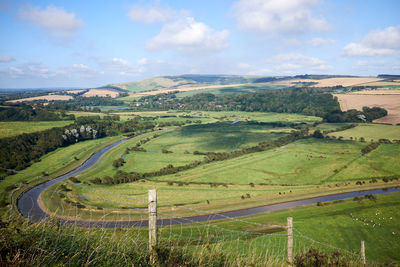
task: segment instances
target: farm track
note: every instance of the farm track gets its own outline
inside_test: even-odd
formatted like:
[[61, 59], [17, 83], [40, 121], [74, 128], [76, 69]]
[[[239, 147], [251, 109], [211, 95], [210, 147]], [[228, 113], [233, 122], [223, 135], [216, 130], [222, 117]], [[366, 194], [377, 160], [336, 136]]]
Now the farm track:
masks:
[[[376, 189], [334, 194], [298, 200], [260, 206], [256, 207], [217, 213], [187, 217], [163, 219], [157, 221], [157, 225], [171, 225], [210, 221], [250, 215], [296, 207], [304, 205], [356, 197], [365, 195], [386, 193], [400, 191], [400, 187], [392, 187], [394, 188]], [[54, 184], [69, 178], [86, 170], [98, 163], [102, 155], [125, 140], [120, 140], [102, 149], [98, 152], [94, 154], [78, 168], [68, 173], [46, 182], [38, 185], [23, 193], [16, 203], [19, 211], [23, 216], [36, 222], [46, 220], [50, 216], [40, 206], [39, 202], [41, 193], [49, 187]], [[147, 226], [149, 222], [136, 220], [128, 221], [92, 221], [57, 217], [61, 225], [73, 225], [81, 227], [115, 228], [120, 227], [134, 227]]]

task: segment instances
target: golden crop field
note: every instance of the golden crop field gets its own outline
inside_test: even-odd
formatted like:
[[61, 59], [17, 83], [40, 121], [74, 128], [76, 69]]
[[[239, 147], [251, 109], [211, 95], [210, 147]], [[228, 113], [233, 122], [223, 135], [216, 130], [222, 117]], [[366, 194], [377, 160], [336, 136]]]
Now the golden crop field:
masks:
[[291, 86], [296, 84], [297, 83], [308, 83], [312, 82], [318, 84], [316, 84], [311, 87], [327, 87], [338, 86], [340, 85], [344, 87], [358, 85], [372, 82], [376, 82], [381, 80], [383, 80], [379, 78], [359, 77], [338, 77], [336, 78], [330, 78], [317, 80], [315, 79], [297, 79], [277, 82], [276, 84], [285, 85]]
[[73, 99], [73, 97], [68, 95], [64, 95], [48, 94], [50, 95], [41, 96], [26, 98], [19, 99], [8, 101], [9, 102], [15, 103], [20, 102], [24, 102], [38, 100], [45, 100], [49, 101], [62, 100], [68, 100]]
[[119, 92], [113, 90], [103, 89], [90, 89], [90, 90], [82, 95], [85, 97], [90, 97], [97, 96], [104, 97], [109, 96], [113, 98], [117, 97], [119, 94]]
[[337, 94], [333, 96], [337, 97], [340, 104], [342, 110], [345, 111], [350, 109], [354, 109], [361, 110], [365, 106], [372, 107], [376, 106], [384, 108], [388, 111], [388, 115], [375, 121], [375, 122], [396, 124], [400, 123], [400, 95], [371, 95], [349, 94]]

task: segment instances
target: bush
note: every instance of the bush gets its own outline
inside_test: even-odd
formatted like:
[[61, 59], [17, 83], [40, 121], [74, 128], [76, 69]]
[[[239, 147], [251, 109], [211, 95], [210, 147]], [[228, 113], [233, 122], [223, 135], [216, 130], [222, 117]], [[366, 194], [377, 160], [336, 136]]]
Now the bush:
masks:
[[318, 266], [316, 267], [325, 266], [341, 266], [345, 267], [349, 266], [353, 266], [354, 263], [353, 263], [348, 259], [343, 256], [337, 251], [336, 251], [331, 254], [325, 254], [315, 249], [311, 248], [310, 247], [309, 251], [299, 255], [295, 256], [294, 261], [294, 266], [300, 266], [304, 267], [309, 266]]
[[113, 161], [113, 167], [117, 168], [123, 166], [124, 162], [125, 163], [124, 159], [120, 158], [118, 159]]
[[68, 179], [74, 183], [80, 183], [81, 181], [75, 177], [73, 176]]

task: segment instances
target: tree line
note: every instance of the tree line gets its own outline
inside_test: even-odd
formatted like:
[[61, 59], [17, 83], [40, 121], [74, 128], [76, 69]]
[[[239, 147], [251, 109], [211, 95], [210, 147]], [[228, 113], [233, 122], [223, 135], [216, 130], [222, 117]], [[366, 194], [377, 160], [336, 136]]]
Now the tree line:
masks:
[[7, 106], [0, 106], [0, 121], [48, 121], [69, 120], [73, 120], [76, 118], [72, 115], [67, 115], [64, 113], [62, 117], [58, 114], [43, 107], [35, 105], [34, 107], [23, 103], [17, 103], [19, 104], [14, 104]]
[[264, 112], [293, 113], [322, 117], [326, 122], [363, 122], [359, 115], [365, 116], [365, 121], [370, 121], [388, 115], [385, 109], [377, 107], [372, 108], [364, 107], [362, 111], [352, 110], [342, 112], [337, 98], [332, 95], [329, 88], [290, 88], [288, 89], [268, 90], [244, 94], [232, 95], [216, 95], [209, 93], [202, 93], [182, 98], [176, 98], [176, 92], [143, 97], [138, 101], [142, 104], [136, 109], [153, 110], [171, 110], [169, 109], [181, 110], [229, 111]]

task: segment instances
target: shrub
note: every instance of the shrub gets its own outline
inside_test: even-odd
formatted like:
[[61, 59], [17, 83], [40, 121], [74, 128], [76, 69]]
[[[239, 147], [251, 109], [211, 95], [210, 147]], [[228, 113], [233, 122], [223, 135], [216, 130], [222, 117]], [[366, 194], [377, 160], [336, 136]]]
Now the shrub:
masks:
[[68, 179], [74, 183], [80, 183], [81, 181], [75, 177], [73, 176]]
[[341, 266], [345, 267], [349, 266], [353, 266], [354, 263], [353, 263], [347, 258], [343, 256], [337, 251], [332, 252], [332, 254], [325, 254], [315, 249], [311, 248], [310, 248], [308, 252], [303, 253], [294, 257], [294, 266]]
[[123, 166], [124, 162], [125, 163], [124, 159], [120, 158], [118, 159], [113, 161], [113, 167], [117, 168]]

